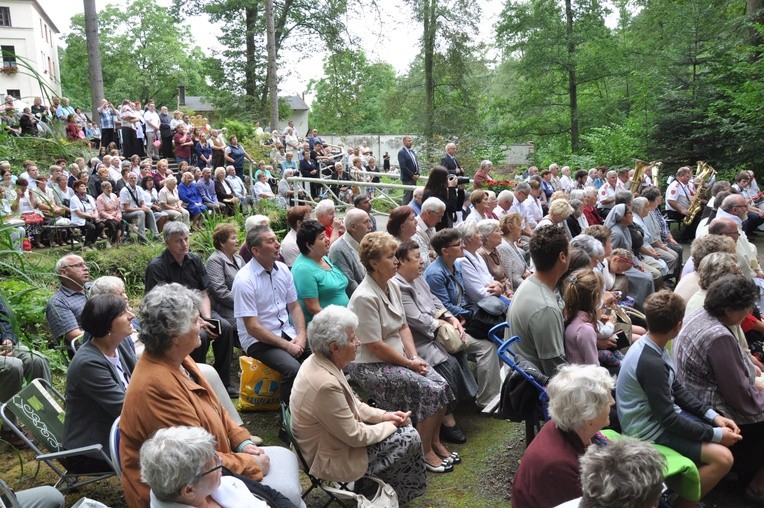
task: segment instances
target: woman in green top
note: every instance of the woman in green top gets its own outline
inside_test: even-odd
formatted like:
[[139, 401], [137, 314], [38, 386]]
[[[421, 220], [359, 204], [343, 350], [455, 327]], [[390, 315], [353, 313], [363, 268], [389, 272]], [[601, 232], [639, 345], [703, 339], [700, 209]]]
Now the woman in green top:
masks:
[[325, 228], [317, 220], [305, 220], [297, 232], [296, 242], [301, 254], [296, 259], [291, 269], [294, 279], [299, 301], [307, 323], [325, 307], [332, 304], [346, 307], [349, 301], [345, 291], [349, 281], [342, 271], [331, 263], [327, 257], [329, 250], [330, 242], [325, 233]]

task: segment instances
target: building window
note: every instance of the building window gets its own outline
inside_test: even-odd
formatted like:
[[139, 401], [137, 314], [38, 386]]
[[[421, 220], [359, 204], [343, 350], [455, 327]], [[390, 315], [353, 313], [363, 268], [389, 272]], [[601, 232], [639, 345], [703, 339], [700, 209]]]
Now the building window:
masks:
[[10, 7], [0, 7], [0, 26], [11, 27]]
[[19, 89], [9, 89], [5, 92], [7, 96], [11, 96], [18, 100], [20, 100], [21, 96], [21, 93]]
[[17, 65], [15, 51], [15, 46], [0, 46], [0, 51], [2, 54], [2, 67], [16, 67]]

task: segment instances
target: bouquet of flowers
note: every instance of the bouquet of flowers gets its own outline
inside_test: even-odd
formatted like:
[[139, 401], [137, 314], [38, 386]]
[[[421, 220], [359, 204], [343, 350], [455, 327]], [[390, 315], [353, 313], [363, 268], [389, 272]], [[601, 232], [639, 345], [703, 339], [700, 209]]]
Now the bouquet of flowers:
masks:
[[492, 191], [498, 195], [501, 191], [506, 190], [513, 190], [517, 184], [517, 182], [513, 180], [507, 179], [505, 180], [488, 180], [482, 184], [481, 188]]

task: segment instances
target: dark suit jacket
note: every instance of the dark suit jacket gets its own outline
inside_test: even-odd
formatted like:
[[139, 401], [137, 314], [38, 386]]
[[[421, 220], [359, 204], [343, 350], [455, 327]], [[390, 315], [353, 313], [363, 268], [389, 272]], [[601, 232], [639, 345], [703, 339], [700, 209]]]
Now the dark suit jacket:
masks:
[[[88, 339], [76, 353], [67, 371], [66, 396], [66, 409], [64, 425], [64, 448], [69, 449], [95, 444], [101, 444], [108, 456], [109, 450], [108, 438], [113, 421], [120, 415], [125, 397], [125, 392], [120, 375], [93, 343]], [[118, 351], [123, 370], [128, 374], [132, 372], [136, 364], [136, 360], [131, 337], [126, 337], [120, 345]]]
[[215, 179], [215, 190], [218, 200], [222, 202], [225, 199], [230, 199], [234, 197], [234, 193], [228, 193], [226, 187], [217, 179]]
[[405, 184], [414, 184], [413, 174], [420, 173], [419, 166], [407, 149], [403, 146], [398, 153], [398, 161], [400, 169], [401, 182]]
[[317, 173], [314, 175], [309, 174], [314, 170], [318, 170], [318, 165], [314, 160], [310, 159], [304, 159], [300, 161], [299, 168], [300, 173], [303, 177], [308, 178], [320, 178], [320, 175]]
[[[456, 159], [451, 157], [447, 154], [441, 159], [440, 164], [448, 170], [449, 174], [456, 174], [457, 168], [461, 169], [460, 165]], [[459, 172], [463, 175], [463, 170]]]

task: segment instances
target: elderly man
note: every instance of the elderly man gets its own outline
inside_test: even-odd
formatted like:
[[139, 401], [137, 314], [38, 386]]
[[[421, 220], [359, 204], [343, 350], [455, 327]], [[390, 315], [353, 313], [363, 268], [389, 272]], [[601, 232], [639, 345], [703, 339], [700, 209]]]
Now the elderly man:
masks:
[[420, 215], [415, 218], [417, 227], [416, 232], [413, 238], [419, 246], [421, 256], [424, 262], [424, 269], [430, 264], [430, 260], [435, 258], [435, 254], [431, 246], [431, 242], [436, 233], [436, 225], [439, 224], [446, 210], [446, 204], [438, 198], [434, 197], [429, 197], [422, 205], [422, 210]]
[[548, 376], [555, 375], [558, 366], [566, 363], [564, 343], [564, 330], [562, 313], [558, 304], [559, 296], [557, 288], [560, 277], [567, 271], [569, 263], [569, 249], [568, 242], [564, 229], [553, 226], [541, 226], [535, 231], [530, 241], [530, 254], [537, 271], [527, 278], [516, 291], [508, 314], [508, 321], [511, 325], [511, 335], [519, 335], [522, 339], [517, 345], [517, 352], [537, 367], [543, 373]]
[[369, 232], [373, 232], [377, 230], [376, 218], [372, 214], [371, 198], [367, 195], [361, 194], [353, 198], [353, 203], [355, 207], [364, 211], [368, 214], [371, 222], [372, 227]]
[[527, 200], [531, 193], [531, 186], [526, 182], [520, 182], [516, 187], [513, 196], [513, 202], [508, 212], [509, 213], [518, 213], [521, 218], [522, 237], [530, 238], [532, 234], [532, 229], [527, 217], [528, 213], [524, 203]]
[[218, 201], [215, 189], [215, 184], [211, 177], [211, 168], [204, 168], [202, 171], [202, 175], [196, 183], [197, 188], [202, 198], [203, 204], [208, 207], [208, 209], [216, 213], [223, 213], [225, 205]]
[[301, 364], [310, 354], [307, 342], [305, 319], [298, 301], [293, 277], [286, 265], [278, 261], [280, 245], [274, 232], [268, 226], [257, 226], [247, 233], [247, 245], [253, 257], [237, 274], [233, 284], [234, 311], [240, 343], [248, 356], [255, 358], [282, 375], [280, 394], [281, 401], [288, 403], [293, 383]]
[[446, 154], [442, 158], [440, 164], [447, 169], [450, 175], [456, 175], [460, 176], [464, 175], [464, 171], [455, 157], [456, 155], [457, 148], [455, 143], [448, 143], [445, 147]]
[[606, 217], [609, 212], [615, 204], [615, 196], [617, 189], [618, 176], [616, 171], [611, 170], [606, 173], [606, 182], [599, 188], [598, 193], [597, 208], [601, 217]]
[[364, 236], [371, 231], [371, 223], [369, 215], [361, 209], [349, 209], [344, 220], [345, 232], [338, 240], [331, 245], [329, 252], [329, 260], [343, 272], [348, 279], [348, 285], [345, 292], [349, 298], [365, 276], [367, 272], [361, 263], [358, 251], [359, 245]]
[[326, 229], [325, 233], [327, 238], [329, 238], [331, 243], [335, 242], [344, 232], [344, 226], [340, 220], [336, 218], [336, 213], [333, 200], [328, 199], [320, 200], [315, 209], [316, 220]]
[[66, 255], [56, 262], [55, 269], [61, 285], [48, 302], [46, 308], [46, 319], [55, 343], [63, 341], [69, 342], [84, 333], [80, 325], [80, 318], [82, 310], [87, 300], [86, 289], [89, 285], [89, 270], [82, 257], [75, 255]]
[[412, 200], [408, 204], [414, 211], [414, 215], [420, 215], [421, 211], [423, 196], [424, 186], [418, 186], [413, 190]]
[[[164, 240], [166, 248], [160, 255], [152, 260], [147, 267], [145, 277], [145, 294], [157, 285], [162, 284], [177, 283], [198, 292], [201, 298], [200, 316], [203, 320], [200, 332], [201, 344], [190, 356], [198, 363], [205, 363], [207, 351], [211, 341], [215, 359], [213, 366], [220, 377], [229, 394], [234, 397], [238, 395], [238, 387], [231, 385], [230, 375], [234, 338], [233, 327], [219, 315], [215, 315], [211, 309], [211, 303], [207, 290], [210, 284], [210, 280], [200, 256], [189, 252], [189, 230], [187, 225], [177, 221], [167, 223], [163, 231]], [[214, 318], [221, 324], [219, 330], [211, 322]], [[222, 331], [218, 336], [217, 331]]]
[[566, 192], [570, 191], [574, 184], [574, 182], [571, 178], [571, 168], [568, 166], [563, 166], [560, 171], [562, 175], [560, 178], [560, 185], [562, 190]]
[[504, 216], [510, 214], [510, 209], [514, 201], [514, 194], [509, 190], [505, 189], [500, 192], [497, 197], [497, 206], [493, 210], [494, 215], [500, 220]]
[[[398, 153], [398, 162], [400, 170], [400, 175], [401, 183], [407, 185], [415, 185], [420, 175], [420, 168], [416, 153], [412, 150], [413, 138], [407, 134], [402, 140], [403, 146]], [[406, 205], [412, 200], [413, 194], [413, 190], [406, 190], [403, 196], [401, 204]]]
[[156, 238], [160, 237], [152, 209], [144, 201], [142, 195], [142, 191], [137, 185], [138, 176], [131, 171], [127, 175], [128, 181], [128, 185], [122, 188], [119, 195], [124, 220], [128, 222], [136, 221], [138, 230], [137, 233], [140, 242], [145, 244], [147, 241], [145, 234], [146, 224]]
[[555, 191], [564, 190], [562, 186], [561, 181], [559, 177], [560, 169], [559, 165], [556, 163], [551, 163], [548, 168], [552, 175], [551, 179], [551, 183]]
[[243, 214], [248, 215], [249, 211], [249, 206], [254, 204], [253, 198], [249, 193], [246, 186], [240, 177], [237, 177], [235, 167], [229, 164], [226, 168], [227, 175], [225, 178], [229, 184], [235, 196], [239, 198], [242, 208]]

